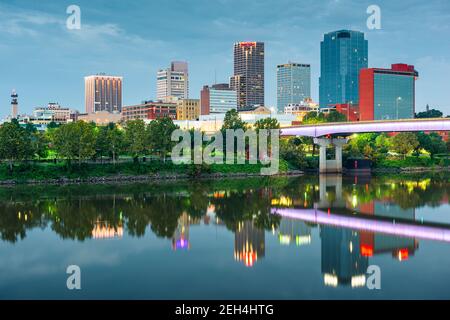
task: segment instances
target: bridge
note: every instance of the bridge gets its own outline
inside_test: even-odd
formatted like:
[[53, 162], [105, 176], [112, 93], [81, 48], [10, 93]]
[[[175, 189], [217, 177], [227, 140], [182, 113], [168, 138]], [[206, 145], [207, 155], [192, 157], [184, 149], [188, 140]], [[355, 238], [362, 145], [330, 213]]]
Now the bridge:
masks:
[[[320, 173], [342, 173], [342, 148], [348, 141], [347, 136], [358, 133], [372, 133], [395, 132], [419, 132], [424, 131], [428, 132], [437, 131], [450, 131], [450, 118], [442, 118], [440, 119], [415, 119], [383, 121], [333, 123], [328, 123], [312, 125], [294, 126], [281, 129], [281, 136], [302, 136], [314, 138], [314, 143], [320, 146]], [[326, 160], [326, 150], [329, 145], [335, 146], [336, 152], [336, 156], [335, 160]]]

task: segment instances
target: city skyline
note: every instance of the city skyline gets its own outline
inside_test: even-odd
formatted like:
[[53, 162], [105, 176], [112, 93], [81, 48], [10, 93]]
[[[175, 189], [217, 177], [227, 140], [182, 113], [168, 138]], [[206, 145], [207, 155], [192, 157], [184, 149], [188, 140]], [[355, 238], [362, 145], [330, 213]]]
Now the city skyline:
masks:
[[[82, 14], [82, 30], [67, 30], [64, 25], [68, 16], [65, 11], [69, 3], [46, 2], [37, 4], [18, 0], [0, 6], [1, 25], [4, 31], [1, 36], [1, 62], [3, 70], [12, 70], [7, 78], [0, 79], [0, 90], [4, 105], [0, 113], [0, 117], [6, 117], [10, 110], [10, 95], [13, 88], [19, 95], [20, 113], [30, 113], [34, 107], [45, 105], [52, 100], [74, 109], [83, 110], [84, 91], [83, 77], [97, 73], [118, 74], [124, 77], [124, 92], [123, 105], [132, 105], [146, 99], [156, 99], [154, 74], [173, 60], [187, 60], [190, 66], [191, 98], [198, 98], [203, 85], [214, 83], [226, 82], [233, 72], [233, 59], [232, 44], [237, 41], [260, 41], [265, 43], [266, 59], [265, 63], [266, 105], [276, 106], [276, 66], [289, 60], [312, 65], [312, 97], [318, 102], [318, 76], [320, 72], [320, 43], [325, 33], [346, 28], [364, 32], [369, 42], [369, 67], [388, 68], [391, 64], [402, 62], [414, 65], [422, 73], [417, 85], [417, 111], [425, 110], [426, 104], [439, 108], [446, 114], [450, 114], [450, 107], [445, 75], [450, 72], [449, 45], [440, 41], [436, 35], [443, 29], [448, 29], [446, 22], [449, 4], [437, 0], [424, 4], [416, 1], [407, 7], [382, 1], [378, 3], [382, 11], [382, 30], [368, 30], [366, 26], [368, 1], [304, 1], [300, 2], [284, 1], [279, 2], [263, 1], [257, 4], [244, 3], [242, 13], [232, 13], [233, 1], [225, 0], [212, 4], [201, 0], [161, 6], [156, 3], [148, 4], [138, 1], [124, 10], [123, 4], [114, 3], [107, 9], [100, 10], [100, 1], [78, 1]], [[176, 16], [181, 16], [195, 21], [176, 36], [174, 28], [162, 23], [160, 28], [150, 29], [138, 21], [142, 14], [151, 10], [160, 13], [171, 11]], [[281, 14], [267, 9], [276, 5], [291, 5], [293, 12]], [[211, 16], [201, 22], [197, 18], [207, 12]], [[306, 23], [298, 18], [300, 14], [310, 16]], [[186, 11], [177, 10], [184, 5], [190, 9]], [[420, 19], [421, 23], [416, 25], [409, 22]]]

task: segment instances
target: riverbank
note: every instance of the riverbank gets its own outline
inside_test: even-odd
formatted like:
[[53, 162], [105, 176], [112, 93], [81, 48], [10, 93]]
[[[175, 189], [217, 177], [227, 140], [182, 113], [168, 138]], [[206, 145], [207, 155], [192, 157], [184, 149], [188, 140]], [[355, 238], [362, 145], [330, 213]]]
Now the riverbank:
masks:
[[[4, 186], [17, 185], [58, 185], [81, 184], [109, 184], [163, 181], [186, 180], [192, 179], [199, 180], [203, 180], [231, 178], [238, 178], [261, 177], [261, 170], [264, 166], [247, 164], [241, 165], [213, 165], [209, 166], [181, 165], [174, 165], [170, 163], [157, 163], [123, 164], [114, 165], [108, 164], [84, 164], [81, 166], [73, 166], [69, 168], [60, 164], [45, 164], [22, 165], [15, 167], [11, 174], [4, 166], [0, 166], [0, 185]], [[272, 177], [299, 176], [304, 175], [303, 171], [288, 168], [287, 163], [280, 163], [280, 172]]]

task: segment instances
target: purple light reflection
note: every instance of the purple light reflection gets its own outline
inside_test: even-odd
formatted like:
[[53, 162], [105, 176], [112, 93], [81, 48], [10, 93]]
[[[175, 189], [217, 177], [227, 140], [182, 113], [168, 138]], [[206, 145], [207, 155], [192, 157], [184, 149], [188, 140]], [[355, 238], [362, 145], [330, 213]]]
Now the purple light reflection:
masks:
[[281, 216], [301, 220], [318, 224], [330, 225], [363, 231], [369, 231], [405, 237], [432, 240], [446, 242], [450, 242], [450, 229], [428, 226], [412, 225], [401, 223], [396, 223], [384, 221], [378, 221], [359, 217], [345, 216], [329, 214], [319, 210], [311, 209], [282, 209], [272, 208], [270, 213], [281, 215]]

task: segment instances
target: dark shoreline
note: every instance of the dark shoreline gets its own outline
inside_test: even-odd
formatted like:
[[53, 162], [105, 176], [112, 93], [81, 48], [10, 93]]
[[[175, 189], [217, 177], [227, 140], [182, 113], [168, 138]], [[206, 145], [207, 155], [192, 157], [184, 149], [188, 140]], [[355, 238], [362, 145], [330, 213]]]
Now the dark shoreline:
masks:
[[63, 185], [86, 184], [94, 185], [97, 184], [120, 184], [125, 183], [175, 181], [180, 180], [184, 181], [189, 180], [208, 180], [223, 179], [236, 178], [240, 179], [244, 178], [265, 177], [295, 177], [302, 176], [306, 173], [302, 171], [289, 171], [270, 176], [264, 176], [258, 173], [224, 173], [204, 174], [194, 177], [187, 174], [166, 174], [144, 175], [118, 175], [101, 177], [77, 178], [44, 179], [40, 180], [25, 180], [21, 181], [13, 180], [6, 180], [0, 181], [0, 186], [35, 185]]
[[[72, 185], [87, 184], [91, 185], [100, 184], [116, 184], [148, 182], [162, 182], [182, 180], [182, 181], [191, 180], [210, 180], [236, 178], [237, 179], [261, 177], [296, 177], [306, 175], [319, 175], [318, 170], [304, 170], [306, 171], [293, 170], [270, 176], [264, 176], [259, 173], [224, 173], [202, 174], [198, 176], [193, 176], [186, 174], [169, 174], [171, 173], [148, 175], [117, 175], [100, 177], [78, 178], [68, 178], [35, 180], [31, 179], [25, 180], [4, 180], [0, 181], [0, 186], [37, 185]], [[349, 171], [344, 171], [345, 176], [363, 175], [404, 174], [450, 172], [450, 167], [418, 167], [414, 168], [376, 168], [367, 173], [361, 173]]]

